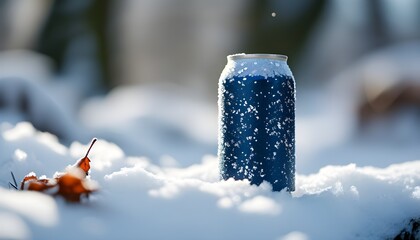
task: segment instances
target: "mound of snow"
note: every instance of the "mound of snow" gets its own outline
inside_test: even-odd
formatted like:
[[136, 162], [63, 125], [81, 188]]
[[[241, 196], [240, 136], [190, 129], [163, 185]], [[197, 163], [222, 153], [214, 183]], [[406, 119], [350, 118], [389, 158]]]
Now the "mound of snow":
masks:
[[271, 192], [271, 186], [266, 182], [259, 186], [249, 185], [248, 181], [219, 180], [218, 162], [216, 156], [204, 156], [201, 162], [187, 167], [161, 166], [153, 164], [145, 157], [128, 156], [115, 144], [99, 139], [89, 156], [92, 161], [91, 178], [99, 183], [101, 190], [80, 205], [69, 205], [61, 199], [33, 192], [23, 192], [7, 189], [7, 183], [11, 180], [10, 171], [14, 172], [18, 180], [31, 171], [51, 177], [56, 171], [61, 171], [84, 155], [89, 144], [75, 142], [68, 148], [60, 144], [54, 136], [34, 130], [30, 123], [20, 123], [14, 126], [4, 124], [0, 125], [0, 227], [0, 238], [15, 239], [49, 239], [54, 238], [69, 239], [296, 239], [381, 239], [397, 235], [402, 228], [404, 222], [420, 215], [420, 161], [408, 161], [383, 168], [373, 167], [359, 167], [355, 164], [339, 166], [327, 166], [310, 175], [296, 174], [296, 192]]

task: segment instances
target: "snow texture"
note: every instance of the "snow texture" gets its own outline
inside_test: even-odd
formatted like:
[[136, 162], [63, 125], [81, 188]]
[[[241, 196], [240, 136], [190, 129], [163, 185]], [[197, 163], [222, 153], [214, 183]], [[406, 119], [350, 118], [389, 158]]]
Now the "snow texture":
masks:
[[[48, 63], [39, 59], [29, 60], [22, 65], [8, 56], [1, 59], [0, 95], [0, 239], [276, 239], [289, 240], [328, 239], [383, 239], [395, 237], [409, 221], [420, 216], [420, 172], [419, 149], [419, 117], [413, 113], [397, 113], [377, 124], [361, 137], [355, 126], [354, 108], [359, 87], [364, 82], [354, 83], [358, 76], [375, 68], [390, 71], [386, 64], [368, 64], [376, 59], [367, 59], [362, 65], [351, 68], [336, 79], [336, 84], [327, 89], [299, 89], [297, 101], [296, 134], [296, 183], [294, 192], [272, 192], [270, 184], [263, 182], [259, 187], [249, 184], [248, 180], [236, 181], [232, 179], [220, 181], [216, 153], [217, 117], [216, 106], [187, 98], [186, 91], [178, 88], [162, 89], [143, 87], [119, 87], [106, 96], [80, 101], [78, 97], [86, 79], [78, 78], [80, 86], [62, 85], [61, 91], [52, 91], [54, 83], [47, 81], [49, 77]], [[14, 173], [19, 183], [24, 176], [33, 171], [39, 176], [51, 177], [70, 166], [85, 154], [92, 136], [100, 138], [88, 156], [92, 160], [90, 177], [99, 184], [100, 191], [79, 205], [66, 204], [62, 199], [39, 193], [9, 189], [8, 182], [12, 181], [10, 170]], [[396, 69], [401, 66], [419, 71], [417, 62], [388, 55]], [[62, 108], [68, 100], [81, 104], [80, 123], [71, 117], [72, 110]], [[418, 59], [418, 48], [406, 48]], [[252, 65], [243, 72], [244, 76], [252, 73]], [[18, 53], [15, 57], [21, 58], [23, 53]]]
[[[330, 239], [381, 239], [396, 235], [401, 229], [401, 224], [412, 217], [419, 216], [420, 161], [412, 161], [394, 164], [384, 168], [370, 167], [359, 167], [355, 164], [340, 166], [327, 166], [310, 175], [296, 174], [296, 192], [272, 192], [270, 184], [265, 182], [258, 187], [246, 181], [219, 181], [218, 162], [215, 156], [204, 156], [201, 162], [187, 167], [165, 167], [153, 164], [147, 158], [128, 156], [115, 144], [99, 139], [89, 156], [92, 161], [91, 178], [99, 183], [101, 191], [79, 205], [66, 204], [62, 199], [34, 192], [7, 190], [7, 182], [12, 180], [9, 171], [13, 171], [19, 180], [30, 171], [49, 176], [71, 164], [82, 156], [88, 145], [75, 142], [68, 148], [62, 145], [50, 134], [37, 131], [28, 122], [15, 125], [0, 124], [1, 187], [0, 192], [0, 239], [50, 239], [54, 236], [64, 239], [140, 239]], [[24, 162], [17, 157], [26, 153]]]

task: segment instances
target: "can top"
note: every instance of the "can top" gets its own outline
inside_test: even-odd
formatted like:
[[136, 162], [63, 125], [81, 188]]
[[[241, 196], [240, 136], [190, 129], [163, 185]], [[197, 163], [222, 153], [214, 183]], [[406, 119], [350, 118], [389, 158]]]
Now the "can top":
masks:
[[235, 54], [227, 56], [228, 60], [249, 59], [255, 58], [260, 59], [271, 59], [278, 60], [287, 61], [288, 57], [286, 55], [274, 54], [248, 54], [242, 53], [238, 54]]

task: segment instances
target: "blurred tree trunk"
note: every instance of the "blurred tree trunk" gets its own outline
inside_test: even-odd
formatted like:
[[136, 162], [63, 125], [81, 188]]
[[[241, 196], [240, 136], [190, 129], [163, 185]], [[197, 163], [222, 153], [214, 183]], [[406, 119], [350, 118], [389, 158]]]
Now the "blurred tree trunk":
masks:
[[110, 0], [94, 0], [90, 1], [82, 0], [62, 0], [54, 2], [46, 22], [42, 29], [37, 46], [37, 50], [42, 53], [47, 55], [53, 59], [56, 65], [56, 72], [62, 71], [69, 57], [77, 59], [89, 58], [94, 60], [97, 64], [100, 80], [105, 87], [109, 88], [111, 85], [108, 48], [107, 29], [108, 24], [107, 19]]
[[370, 21], [370, 30], [374, 34], [371, 34], [373, 42], [373, 48], [378, 48], [383, 46], [389, 39], [389, 37], [386, 31], [386, 26], [385, 22], [384, 9], [382, 9], [383, 5], [380, 0], [371, 0], [366, 2], [367, 3]]

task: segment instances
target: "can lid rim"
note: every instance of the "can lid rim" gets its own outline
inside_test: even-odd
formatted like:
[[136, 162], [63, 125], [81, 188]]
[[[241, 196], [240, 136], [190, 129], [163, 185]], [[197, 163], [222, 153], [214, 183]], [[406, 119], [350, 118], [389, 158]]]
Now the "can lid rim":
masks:
[[262, 59], [270, 59], [287, 61], [288, 57], [289, 56], [278, 54], [260, 54], [262, 53], [254, 54], [250, 54], [241, 53], [237, 54], [227, 55], [228, 60], [247, 59], [253, 58]]

